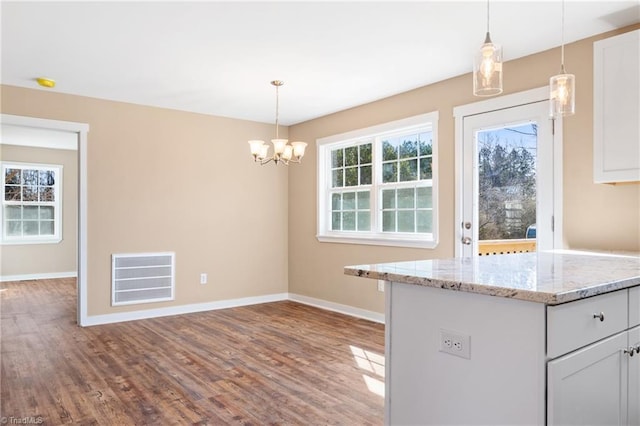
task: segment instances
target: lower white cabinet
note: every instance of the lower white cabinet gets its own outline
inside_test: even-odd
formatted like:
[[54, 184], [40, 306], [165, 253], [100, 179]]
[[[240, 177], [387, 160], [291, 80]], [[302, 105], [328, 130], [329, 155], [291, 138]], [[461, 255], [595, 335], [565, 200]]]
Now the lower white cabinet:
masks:
[[548, 425], [640, 425], [640, 355], [637, 348], [640, 347], [640, 326], [628, 331], [623, 332], [554, 360], [547, 363], [548, 383], [548, 403], [547, 407]]
[[628, 367], [630, 357], [620, 349], [627, 346], [628, 338], [627, 332], [623, 332], [587, 347], [559, 358], [548, 363], [548, 403], [547, 407], [548, 425], [627, 425], [628, 387], [629, 376]]

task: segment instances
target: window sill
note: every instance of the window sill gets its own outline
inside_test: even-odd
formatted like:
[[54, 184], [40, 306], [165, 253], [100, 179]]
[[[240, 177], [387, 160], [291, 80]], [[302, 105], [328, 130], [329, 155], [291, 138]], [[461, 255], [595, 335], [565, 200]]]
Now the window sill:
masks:
[[34, 239], [30, 240], [26, 239], [18, 240], [6, 240], [0, 241], [0, 245], [4, 246], [5, 245], [20, 245], [43, 244], [57, 244], [62, 242], [62, 238], [50, 238], [48, 239]]
[[339, 236], [317, 235], [316, 237], [319, 242], [352, 244], [365, 245], [371, 245], [397, 247], [412, 248], [425, 248], [432, 249], [438, 246], [438, 240], [427, 240], [391, 238], [361, 237], [349, 236]]

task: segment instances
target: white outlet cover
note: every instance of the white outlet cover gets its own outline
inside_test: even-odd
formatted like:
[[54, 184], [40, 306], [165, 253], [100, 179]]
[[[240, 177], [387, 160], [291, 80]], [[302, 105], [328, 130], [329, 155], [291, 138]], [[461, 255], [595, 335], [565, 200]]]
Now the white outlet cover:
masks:
[[[466, 359], [470, 359], [470, 336], [460, 332], [442, 329], [440, 329], [438, 347], [440, 352], [446, 353]], [[448, 342], [452, 342], [449, 346]]]

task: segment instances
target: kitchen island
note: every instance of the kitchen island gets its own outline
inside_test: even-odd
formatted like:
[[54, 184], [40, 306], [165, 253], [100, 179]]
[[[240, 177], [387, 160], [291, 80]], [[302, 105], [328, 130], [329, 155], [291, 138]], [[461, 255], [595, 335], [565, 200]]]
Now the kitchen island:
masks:
[[640, 425], [640, 257], [556, 251], [458, 259], [426, 260], [345, 267], [345, 274], [385, 281], [386, 311], [385, 423], [395, 425], [422, 424], [486, 424], [499, 425], [611, 424]]

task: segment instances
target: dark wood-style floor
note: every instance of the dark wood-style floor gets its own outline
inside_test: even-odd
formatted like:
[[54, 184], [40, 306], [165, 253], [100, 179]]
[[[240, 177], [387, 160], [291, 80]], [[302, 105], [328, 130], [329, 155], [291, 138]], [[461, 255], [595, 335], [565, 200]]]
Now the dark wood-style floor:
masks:
[[0, 284], [1, 316], [1, 367], [0, 416], [20, 420], [27, 418], [48, 425], [66, 424], [99, 425], [169, 425], [173, 424], [224, 425], [328, 425], [373, 425], [383, 423], [383, 376], [384, 326], [288, 301], [185, 315], [82, 328], [76, 325], [75, 278], [5, 283]]

